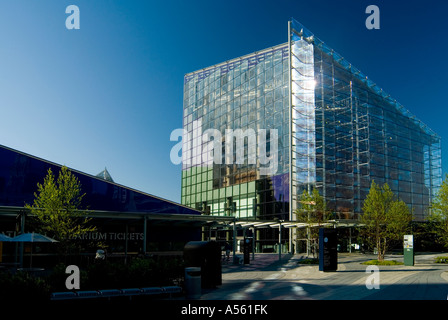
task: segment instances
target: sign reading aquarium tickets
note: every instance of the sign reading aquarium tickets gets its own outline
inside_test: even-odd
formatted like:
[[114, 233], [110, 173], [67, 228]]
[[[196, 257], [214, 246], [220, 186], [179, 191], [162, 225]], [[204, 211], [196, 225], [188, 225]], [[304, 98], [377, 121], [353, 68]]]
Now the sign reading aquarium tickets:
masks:
[[404, 235], [403, 250], [404, 264], [407, 266], [413, 266], [414, 264], [414, 248], [413, 250], [414, 244], [413, 235]]

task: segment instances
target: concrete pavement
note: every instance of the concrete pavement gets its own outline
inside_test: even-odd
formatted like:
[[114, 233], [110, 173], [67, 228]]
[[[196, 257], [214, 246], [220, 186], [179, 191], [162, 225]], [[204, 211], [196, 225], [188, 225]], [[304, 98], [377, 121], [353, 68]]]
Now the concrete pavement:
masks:
[[[448, 294], [448, 264], [437, 264], [433, 262], [435, 257], [445, 254], [416, 254], [414, 266], [397, 265], [393, 266], [378, 266], [379, 273], [366, 272], [367, 266], [360, 263], [377, 258], [373, 255], [354, 253], [339, 253], [338, 258], [338, 270], [334, 272], [322, 272], [318, 270], [318, 265], [310, 265], [300, 264], [301, 255], [283, 255], [280, 262], [277, 254], [256, 254], [255, 259], [248, 265], [223, 265], [222, 285], [215, 289], [203, 290], [200, 300], [447, 300]], [[378, 280], [379, 288], [367, 288], [366, 281], [371, 285], [373, 280]], [[403, 261], [403, 257], [399, 255], [395, 256], [391, 255], [385, 258], [392, 260]]]

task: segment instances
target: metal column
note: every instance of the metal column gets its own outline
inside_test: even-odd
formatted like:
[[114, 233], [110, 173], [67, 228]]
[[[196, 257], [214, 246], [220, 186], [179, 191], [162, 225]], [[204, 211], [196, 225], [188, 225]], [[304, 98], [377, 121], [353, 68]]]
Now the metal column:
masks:
[[281, 238], [282, 222], [280, 220], [279, 223], [279, 244], [278, 248], [279, 252], [279, 262], [281, 259], [281, 253], [282, 249]]
[[146, 254], [147, 242], [147, 218], [145, 215], [144, 219], [143, 228], [143, 254]]
[[236, 220], [234, 220], [233, 223], [233, 262], [234, 264], [238, 264], [238, 263], [236, 255], [237, 240], [236, 225]]

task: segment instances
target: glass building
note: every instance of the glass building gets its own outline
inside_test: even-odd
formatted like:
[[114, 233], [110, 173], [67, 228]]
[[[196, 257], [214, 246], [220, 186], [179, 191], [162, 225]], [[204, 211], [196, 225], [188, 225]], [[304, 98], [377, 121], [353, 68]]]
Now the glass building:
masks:
[[[273, 220], [277, 219], [294, 221], [294, 211], [298, 206], [298, 200], [303, 191], [317, 188], [329, 205], [335, 219], [357, 220], [372, 181], [380, 185], [387, 183], [396, 194], [412, 208], [416, 220], [423, 220], [432, 199], [441, 184], [441, 152], [440, 137], [341, 56], [295, 20], [291, 20], [288, 25], [289, 39], [287, 43], [263, 50], [190, 73], [184, 76], [182, 190], [181, 203], [211, 215], [234, 216], [241, 220], [248, 219]], [[268, 230], [259, 236], [260, 241], [277, 237]]]

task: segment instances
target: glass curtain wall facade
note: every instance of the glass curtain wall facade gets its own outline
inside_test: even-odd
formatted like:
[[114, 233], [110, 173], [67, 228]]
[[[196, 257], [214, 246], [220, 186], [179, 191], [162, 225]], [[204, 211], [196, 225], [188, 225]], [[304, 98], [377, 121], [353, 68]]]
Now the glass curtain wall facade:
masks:
[[[290, 23], [290, 37], [292, 69], [292, 109], [296, 111], [305, 110], [293, 117], [292, 131], [294, 136], [305, 136], [294, 132], [302, 132], [304, 127], [296, 124], [307, 118], [309, 124], [306, 129], [310, 147], [309, 158], [315, 157], [315, 162], [309, 159], [308, 171], [316, 170], [308, 175], [308, 180], [299, 174], [306, 168], [304, 160], [297, 164], [297, 170], [293, 167], [293, 185], [297, 184], [299, 190], [310, 185], [316, 186], [327, 201], [336, 219], [356, 219], [362, 211], [362, 204], [368, 193], [372, 180], [380, 185], [387, 183], [395, 194], [411, 207], [416, 220], [423, 220], [433, 197], [437, 192], [442, 180], [440, 137], [341, 56], [316, 37], [302, 25], [293, 19]], [[296, 142], [304, 152], [306, 143]]]
[[[183, 141], [182, 194], [182, 204], [194, 207], [212, 215], [221, 215], [269, 220], [280, 217], [286, 220], [289, 216], [289, 51], [287, 44], [283, 44], [186, 75], [184, 83], [184, 128], [185, 132]], [[249, 159], [254, 149], [258, 152], [261, 145], [265, 147], [264, 151], [269, 152], [275, 138], [277, 162], [272, 174], [264, 175], [261, 169], [265, 166], [258, 159], [251, 163]], [[225, 161], [226, 137], [226, 130], [240, 130], [247, 134], [251, 132], [256, 139], [245, 138], [241, 144], [234, 143], [233, 154], [230, 161]], [[217, 148], [222, 147], [222, 162], [212, 160], [207, 144], [213, 140], [204, 134], [210, 129], [217, 129], [221, 134], [220, 139], [213, 152], [217, 152]], [[243, 163], [237, 163], [236, 153], [243, 151]], [[262, 130], [266, 130], [266, 135], [259, 134]], [[265, 143], [259, 144], [262, 138]]]
[[[429, 204], [441, 183], [441, 160], [440, 137], [416, 118], [357, 69], [296, 21], [289, 21], [289, 42], [185, 75], [184, 82], [182, 185], [181, 203], [212, 215], [234, 216], [240, 219], [277, 219], [294, 220], [294, 210], [303, 191], [316, 187], [329, 204], [336, 219], [356, 219], [362, 211], [362, 204], [373, 180], [380, 185], [387, 182], [393, 191], [413, 209], [416, 219], [423, 219]], [[249, 160], [254, 151], [276, 152], [278, 167], [267, 175], [262, 169], [263, 165], [258, 156], [255, 162]], [[226, 131], [239, 129], [246, 133], [245, 143], [232, 142], [232, 154], [230, 163], [225, 152], [229, 145]], [[240, 150], [244, 156], [244, 162], [235, 161]], [[258, 133], [266, 129], [266, 138]], [[257, 138], [251, 139], [249, 133], [254, 133]], [[206, 133], [215, 130], [213, 136]]]

